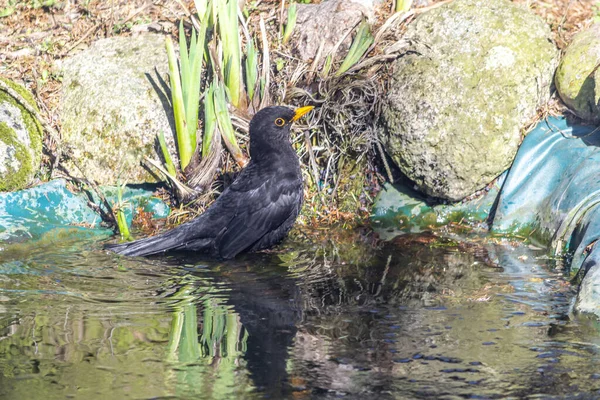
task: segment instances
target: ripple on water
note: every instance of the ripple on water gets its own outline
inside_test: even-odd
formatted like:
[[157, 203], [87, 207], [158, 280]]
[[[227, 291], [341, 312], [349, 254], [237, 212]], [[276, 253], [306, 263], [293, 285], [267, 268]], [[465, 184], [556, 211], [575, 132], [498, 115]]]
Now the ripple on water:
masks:
[[570, 319], [568, 311], [573, 289], [537, 256], [543, 253], [491, 243], [481, 238], [432, 245], [431, 239], [372, 246], [364, 238], [321, 246], [288, 241], [286, 251], [245, 256], [225, 263], [185, 255], [145, 259], [121, 257], [101, 251], [99, 244], [84, 240], [48, 245], [7, 247], [0, 255], [0, 395], [0, 398], [61, 398], [85, 394], [90, 398], [325, 398], [497, 398], [553, 395], [576, 398], [576, 393], [594, 393], [598, 388], [598, 332], [593, 322]]

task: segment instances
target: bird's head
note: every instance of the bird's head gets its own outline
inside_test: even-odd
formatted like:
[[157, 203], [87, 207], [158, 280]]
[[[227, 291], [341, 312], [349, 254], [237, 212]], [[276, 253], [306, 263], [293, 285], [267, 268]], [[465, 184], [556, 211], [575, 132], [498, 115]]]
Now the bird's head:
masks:
[[313, 106], [298, 107], [295, 111], [287, 107], [279, 106], [270, 106], [262, 109], [255, 114], [250, 123], [250, 137], [251, 141], [255, 140], [264, 141], [271, 141], [279, 139], [288, 139], [291, 126], [294, 122], [314, 108]]

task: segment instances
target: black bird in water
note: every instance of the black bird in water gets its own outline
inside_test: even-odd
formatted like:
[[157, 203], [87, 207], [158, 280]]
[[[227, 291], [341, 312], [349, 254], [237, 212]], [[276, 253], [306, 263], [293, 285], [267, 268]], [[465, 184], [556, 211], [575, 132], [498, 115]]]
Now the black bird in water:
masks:
[[300, 211], [303, 198], [303, 185], [299, 161], [290, 141], [290, 129], [292, 123], [311, 110], [312, 106], [301, 107], [294, 111], [286, 107], [277, 106], [261, 109], [250, 121], [250, 147], [251, 161], [233, 182], [202, 215], [169, 231], [159, 235], [123, 244], [107, 245], [106, 248], [120, 254], [132, 256], [145, 256], [170, 251], [194, 251], [205, 252], [224, 259], [232, 258], [244, 251], [256, 251], [270, 247], [284, 238], [293, 225]]

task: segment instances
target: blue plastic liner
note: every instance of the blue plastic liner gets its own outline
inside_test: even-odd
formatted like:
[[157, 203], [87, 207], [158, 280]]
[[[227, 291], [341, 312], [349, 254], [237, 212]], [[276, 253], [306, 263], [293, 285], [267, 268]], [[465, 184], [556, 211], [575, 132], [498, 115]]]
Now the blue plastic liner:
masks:
[[[67, 189], [66, 180], [55, 180], [29, 189], [13, 192], [0, 193], [0, 243], [9, 243], [30, 241], [39, 239], [48, 234], [69, 231], [77, 232], [82, 235], [100, 235], [107, 236], [112, 234], [112, 230], [101, 228], [101, 217], [88, 206], [89, 197], [84, 193], [73, 193]], [[157, 218], [164, 218], [169, 214], [169, 208], [160, 199], [153, 197], [152, 190], [128, 187], [123, 190], [124, 213], [130, 225], [134, 210], [138, 207], [143, 207], [145, 211], [150, 212]], [[101, 188], [109, 203], [117, 204], [116, 188]], [[93, 194], [91, 199], [97, 204], [101, 204]]]

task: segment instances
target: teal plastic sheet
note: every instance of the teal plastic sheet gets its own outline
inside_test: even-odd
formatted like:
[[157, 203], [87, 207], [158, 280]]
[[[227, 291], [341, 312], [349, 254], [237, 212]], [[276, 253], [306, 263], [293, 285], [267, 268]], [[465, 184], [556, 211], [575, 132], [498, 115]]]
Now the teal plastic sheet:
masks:
[[527, 135], [520, 147], [514, 162], [502, 187], [493, 221], [492, 230], [498, 233], [512, 233], [518, 231], [524, 231], [531, 237], [546, 245], [550, 245], [556, 254], [572, 253], [571, 269], [577, 272], [587, 255], [586, 248], [600, 237], [600, 146], [600, 131], [591, 126], [570, 126], [565, 118], [548, 118]]
[[477, 228], [488, 229], [489, 214], [497, 198], [506, 173], [500, 176], [491, 186], [484, 190], [482, 195], [470, 200], [457, 203], [435, 203], [407, 185], [399, 184], [394, 185], [387, 183], [377, 197], [371, 218], [383, 239], [391, 238], [401, 233], [417, 232], [454, 223], [462, 225], [467, 225]]
[[[508, 173], [497, 181], [496, 185], [482, 197], [456, 204], [429, 204], [414, 191], [408, 188], [388, 185], [379, 195], [374, 210], [373, 221], [382, 227], [383, 237], [397, 234], [397, 229], [412, 231], [459, 221], [480, 225], [491, 220], [491, 232], [498, 234], [515, 235], [527, 237], [544, 246], [549, 246], [553, 254], [565, 256], [568, 266], [573, 274], [577, 273], [581, 283], [575, 307], [577, 311], [591, 312], [600, 316], [600, 252], [595, 245], [600, 236], [600, 129], [592, 126], [570, 125], [566, 119], [550, 117], [537, 125], [525, 138]], [[386, 233], [392, 227], [392, 232]]]
[[[46, 235], [53, 235], [70, 231], [78, 235], [96, 235], [107, 236], [112, 234], [112, 230], [106, 229], [101, 226], [101, 217], [88, 206], [89, 197], [84, 193], [73, 193], [67, 189], [65, 180], [56, 180], [32, 188], [15, 192], [0, 193], [0, 243], [9, 243], [22, 242], [40, 239]], [[124, 211], [129, 224], [132, 220], [134, 211], [137, 207], [141, 207], [148, 212], [152, 212], [155, 218], [163, 218], [168, 215], [169, 209], [161, 200], [152, 196], [152, 190], [128, 187], [123, 191]], [[117, 193], [116, 188], [101, 188], [109, 203], [117, 204]], [[94, 202], [100, 204], [95, 195], [91, 195]]]

